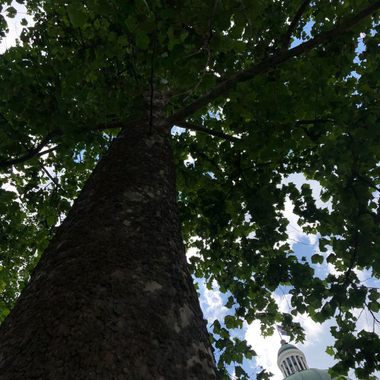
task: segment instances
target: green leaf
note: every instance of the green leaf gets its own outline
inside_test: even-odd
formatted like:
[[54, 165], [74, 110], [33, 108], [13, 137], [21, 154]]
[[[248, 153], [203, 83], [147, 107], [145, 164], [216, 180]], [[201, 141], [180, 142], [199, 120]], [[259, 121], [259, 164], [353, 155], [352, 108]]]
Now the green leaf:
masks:
[[78, 27], [78, 28], [82, 27], [85, 23], [87, 18], [81, 2], [77, 1], [70, 3], [67, 7], [67, 11], [71, 22], [74, 27]]
[[150, 42], [150, 40], [147, 34], [143, 33], [138, 33], [136, 36], [136, 44], [138, 48], [144, 50], [148, 49]]
[[235, 366], [235, 375], [237, 378], [238, 379], [248, 379], [248, 375], [241, 366]]
[[6, 9], [6, 13], [7, 17], [12, 18], [14, 18], [16, 16], [17, 12], [16, 8], [15, 8], [12, 6], [11, 6]]
[[311, 260], [313, 264], [322, 264], [324, 260], [324, 256], [319, 254], [314, 254], [313, 256], [312, 254]]
[[[378, 335], [357, 331], [357, 309], [379, 313], [379, 292], [360, 276], [364, 267], [376, 281], [380, 276], [379, 198], [377, 190], [380, 185], [379, 60], [380, 27], [374, 14], [343, 33], [343, 28], [330, 32], [334, 39], [320, 39], [314, 48], [288, 60], [281, 42], [299, 9], [300, 1], [196, 1], [175, 2], [138, 0], [121, 3], [102, 0], [36, 1], [23, 2], [34, 19], [33, 28], [24, 28], [19, 40], [25, 42], [3, 52], [0, 65], [0, 289], [0, 321], [11, 310], [59, 222], [68, 212], [98, 161], [104, 158], [111, 144], [123, 141], [118, 127], [129, 128], [133, 121], [150, 122], [152, 136], [167, 124], [186, 121], [191, 128], [170, 136], [176, 175], [160, 171], [149, 177], [143, 169], [134, 184], [145, 200], [141, 220], [150, 220], [160, 229], [166, 226], [160, 215], [167, 204], [153, 201], [162, 195], [162, 184], [172, 183], [170, 200], [177, 197], [181, 224], [170, 233], [182, 231], [186, 246], [197, 248], [197, 254], [190, 259], [190, 271], [205, 280], [208, 289], [214, 290], [216, 285], [227, 301], [228, 315], [211, 326], [219, 369], [230, 363], [241, 363], [255, 355], [246, 342], [236, 339], [236, 329], [257, 320], [264, 336], [273, 335], [275, 323], [282, 323], [294, 341], [306, 339], [302, 327], [293, 320], [304, 312], [315, 321], [331, 320], [334, 342], [328, 352], [334, 355], [338, 376], [357, 368], [356, 376], [368, 380], [380, 365]], [[330, 31], [339, 23], [356, 17], [369, 1], [310, 2], [292, 32], [291, 41], [310, 40], [321, 32]], [[123, 182], [119, 192], [109, 192], [105, 183], [101, 200], [111, 200], [118, 220], [123, 221]], [[303, 240], [297, 244], [289, 243], [288, 231], [300, 228], [306, 233], [319, 237], [319, 249]], [[0, 37], [4, 37], [8, 28], [5, 16], [15, 17], [17, 9], [7, 0], [3, 4], [0, 20]], [[279, 289], [291, 289], [290, 313], [283, 313], [275, 301]], [[159, 139], [141, 144], [141, 157], [147, 158], [159, 145]], [[288, 222], [289, 206], [294, 207], [298, 225]], [[94, 235], [113, 234], [106, 222]], [[44, 169], [57, 175], [58, 184], [53, 183]], [[326, 276], [320, 265], [329, 264], [333, 269]], [[142, 226], [137, 219], [130, 236]], [[263, 370], [256, 377], [266, 379], [270, 376]], [[95, 213], [103, 208], [101, 203], [90, 209]], [[172, 159], [167, 147], [163, 159]], [[167, 240], [166, 252], [175, 252]], [[21, 26], [27, 26], [27, 18], [20, 18]], [[144, 233], [145, 243], [149, 247], [149, 234]], [[79, 199], [85, 210], [87, 200]], [[173, 260], [172, 274], [178, 272]], [[5, 191], [11, 185], [16, 191]]]

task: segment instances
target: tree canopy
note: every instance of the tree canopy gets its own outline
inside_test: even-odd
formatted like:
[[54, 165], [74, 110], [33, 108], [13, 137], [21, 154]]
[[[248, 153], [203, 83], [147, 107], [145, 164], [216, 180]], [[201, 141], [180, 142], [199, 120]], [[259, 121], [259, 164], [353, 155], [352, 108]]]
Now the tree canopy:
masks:
[[[357, 0], [304, 1], [222, 0], [136, 0], [132, 1], [78, 0], [18, 0], [34, 18], [32, 23], [19, 14], [23, 28], [18, 45], [7, 50], [0, 58], [0, 255], [0, 320], [8, 314], [56, 227], [64, 217], [85, 180], [122, 126], [148, 119], [152, 127], [183, 127], [181, 133], [172, 136], [177, 166], [177, 184], [184, 239], [188, 247], [197, 247], [198, 253], [189, 259], [194, 276], [205, 278], [210, 287], [214, 280], [228, 296], [229, 316], [211, 325], [220, 366], [252, 357], [254, 353], [244, 342], [230, 337], [230, 331], [259, 319], [264, 333], [271, 334], [277, 322], [297, 341], [305, 339], [301, 326], [292, 319], [294, 315], [306, 313], [319, 323], [335, 318], [336, 324], [332, 331], [336, 344], [328, 350], [338, 361], [332, 370], [341, 375], [353, 367], [358, 378], [368, 379], [380, 366], [380, 340], [375, 331], [356, 330], [357, 312], [364, 308], [378, 321], [380, 291], [359, 280], [359, 271], [368, 270], [373, 277], [380, 277], [380, 201], [380, 106], [379, 1]], [[287, 239], [284, 205], [287, 199], [291, 200], [303, 231], [319, 236], [319, 249], [309, 258], [297, 258]], [[329, 207], [319, 207], [306, 183], [301, 189], [283, 180], [291, 173], [303, 173], [306, 178], [318, 181], [322, 188], [321, 198]], [[287, 286], [291, 295], [291, 314], [281, 313], [272, 295], [280, 286]], [[5, 16], [14, 17], [18, 13], [10, 1], [3, 1], [0, 22], [2, 37], [8, 32]], [[323, 279], [315, 274], [316, 264], [328, 263], [331, 270]], [[238, 365], [236, 374], [242, 379], [247, 377]], [[165, 117], [156, 119], [158, 107]]]

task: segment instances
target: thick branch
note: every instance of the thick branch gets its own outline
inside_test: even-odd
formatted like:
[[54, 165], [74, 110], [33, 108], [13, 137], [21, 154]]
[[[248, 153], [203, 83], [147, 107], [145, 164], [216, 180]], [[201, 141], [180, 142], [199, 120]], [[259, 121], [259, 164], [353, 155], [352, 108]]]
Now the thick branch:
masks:
[[339, 35], [351, 29], [378, 10], [380, 9], [380, 1], [376, 1], [371, 5], [359, 12], [357, 14], [342, 22], [329, 31], [323, 32], [311, 39], [289, 50], [280, 52], [275, 55], [263, 60], [263, 61], [237, 73], [228, 78], [223, 80], [207, 93], [202, 96], [187, 106], [181, 109], [168, 118], [165, 122], [169, 124], [175, 124], [189, 116], [220, 96], [225, 95], [238, 83], [249, 80], [260, 74], [263, 74], [279, 66], [279, 65], [303, 54], [318, 46], [335, 38]]
[[127, 128], [132, 125], [141, 123], [142, 119], [143, 118], [135, 118], [137, 119], [133, 119], [126, 122], [124, 122], [117, 120], [109, 122], [102, 123], [97, 125], [93, 128], [90, 128], [89, 131], [100, 131], [110, 129], [118, 129]]
[[296, 13], [288, 28], [288, 29], [283, 39], [281, 48], [284, 50], [288, 49], [289, 45], [290, 45], [291, 37], [300, 20], [302, 16], [306, 10], [311, 0], [304, 0], [299, 8]]
[[46, 154], [50, 153], [54, 151], [58, 148], [58, 145], [57, 145], [53, 147], [39, 152], [39, 153], [35, 156], [40, 157]]
[[[229, 135], [219, 131], [212, 130], [208, 128], [191, 123], [187, 122], [181, 122], [183, 121], [175, 123], [178, 126], [187, 129], [201, 132], [212, 136], [219, 137], [228, 141], [229, 141], [233, 142], [241, 140], [239, 138]], [[294, 123], [298, 126], [298, 125], [319, 124], [329, 122], [334, 120], [330, 119], [304, 119], [302, 120], [298, 120]]]
[[212, 130], [205, 127], [186, 122], [179, 122], [175, 124], [183, 128], [201, 132], [205, 133], [212, 136], [219, 137], [228, 141], [234, 142], [239, 141], [239, 139], [233, 136], [225, 134], [225, 133], [217, 131]]

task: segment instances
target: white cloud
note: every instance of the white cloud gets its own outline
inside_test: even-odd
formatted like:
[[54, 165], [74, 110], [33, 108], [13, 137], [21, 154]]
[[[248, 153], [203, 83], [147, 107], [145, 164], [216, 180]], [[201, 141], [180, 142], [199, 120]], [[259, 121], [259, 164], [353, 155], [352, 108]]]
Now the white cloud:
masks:
[[318, 208], [327, 208], [331, 211], [332, 206], [330, 201], [324, 203], [320, 198], [321, 193], [323, 189], [319, 182], [315, 180], [310, 180], [305, 177], [303, 173], [293, 173], [288, 176], [282, 180], [282, 184], [288, 185], [286, 184], [292, 183], [296, 186], [299, 191], [303, 184], [309, 184], [312, 192], [312, 195], [315, 201]]
[[287, 227], [288, 243], [291, 247], [300, 242], [304, 244], [315, 246], [318, 242], [318, 236], [315, 234], [306, 234], [298, 223], [299, 217], [293, 212], [294, 208], [293, 203], [288, 197], [285, 202], [283, 213], [284, 217], [288, 219], [289, 223]]
[[[6, 17], [6, 11], [4, 16], [8, 24], [9, 31], [6, 36], [6, 37], [1, 40], [0, 45], [0, 54], [4, 53], [8, 49], [16, 44], [16, 39], [18, 39], [20, 35], [23, 28], [20, 21], [24, 18], [28, 20], [29, 25], [34, 24], [31, 16], [27, 14], [25, 6], [14, 1], [13, 1], [11, 5], [13, 7], [17, 10], [17, 14], [14, 18], [10, 18]], [[4, 11], [8, 8], [4, 6]]]
[[[295, 321], [301, 324], [305, 331], [306, 339], [303, 344], [295, 344], [299, 349], [305, 353], [308, 364], [311, 367], [325, 369], [334, 364], [332, 358], [327, 355], [324, 351], [327, 346], [333, 344], [333, 339], [329, 331], [331, 323], [318, 324], [305, 314], [295, 317]], [[277, 365], [277, 352], [281, 345], [281, 338], [277, 332], [271, 336], [265, 337], [261, 335], [259, 322], [255, 321], [246, 328], [245, 338], [257, 353], [257, 364], [263, 367], [274, 374], [272, 380], [282, 380], [283, 376]], [[283, 296], [275, 295], [274, 297], [281, 311], [288, 312], [291, 295], [287, 294]], [[285, 340], [289, 340], [285, 336]]]
[[[301, 241], [306, 242], [306, 244], [315, 245], [318, 243], [318, 236], [314, 234], [305, 234], [302, 228], [298, 225], [299, 217], [293, 212], [294, 208], [293, 202], [287, 197], [285, 202], [285, 206], [283, 211], [283, 215], [288, 219], [289, 223], [287, 227], [288, 243], [292, 246], [297, 243]], [[312, 192], [312, 195], [316, 203], [316, 206], [320, 208], [327, 208], [331, 209], [331, 203], [329, 202], [325, 203], [320, 200], [320, 196], [322, 188], [318, 181], [314, 180], [307, 180], [305, 176], [301, 173], [295, 173], [288, 176], [282, 180], [282, 185], [286, 185], [292, 183], [300, 190], [303, 184], [309, 184]]]
[[289, 244], [293, 244], [295, 241], [299, 241], [301, 238], [305, 236], [301, 228], [298, 224], [299, 217], [293, 213], [294, 207], [293, 203], [292, 202], [288, 197], [285, 202], [285, 205], [283, 213], [284, 217], [288, 219], [289, 223], [287, 227], [287, 232], [289, 240]]
[[[321, 324], [315, 322], [309, 317], [305, 314], [298, 314], [294, 319], [295, 322], [299, 322], [301, 324], [305, 331], [306, 336], [311, 340], [318, 340], [323, 329]], [[290, 312], [291, 296], [290, 294], [286, 294], [282, 295], [274, 294], [273, 296], [281, 312]], [[304, 343], [305, 347], [311, 343], [308, 341]]]
[[191, 247], [187, 250], [186, 255], [188, 263], [190, 259], [192, 257], [200, 257], [199, 251], [198, 249], [194, 247]]
[[248, 326], [246, 331], [245, 338], [249, 344], [250, 344], [257, 354], [256, 361], [258, 365], [273, 373], [275, 376], [271, 379], [275, 380], [279, 380], [283, 379], [283, 377], [280, 370], [277, 366], [277, 352], [281, 345], [280, 340], [281, 340], [278, 334], [274, 334], [273, 336], [263, 337], [260, 333], [260, 324], [258, 321], [254, 321], [251, 325]]
[[208, 289], [203, 281], [199, 282], [200, 295], [200, 303], [205, 317], [209, 323], [213, 323], [215, 319], [217, 319], [222, 321], [228, 310], [224, 305], [221, 293], [215, 279], [213, 283], [212, 289]]
[[[314, 322], [308, 316], [300, 316], [297, 318], [305, 330], [306, 336], [306, 340], [304, 344], [290, 342], [299, 348], [305, 354], [309, 367], [314, 368], [325, 369], [333, 365], [334, 361], [330, 356], [325, 353], [325, 348], [329, 345], [333, 344], [333, 339], [330, 332], [331, 323], [318, 324]], [[277, 365], [277, 352], [281, 345], [281, 337], [276, 332], [273, 336], [263, 337], [260, 333], [260, 325], [258, 321], [254, 321], [251, 325], [247, 327], [245, 338], [247, 341], [257, 353], [257, 364], [263, 367], [274, 374], [272, 380], [282, 380], [283, 376]], [[285, 336], [285, 340], [289, 340]]]
[[18, 194], [16, 187], [8, 183], [6, 183], [0, 186], [0, 188], [1, 188], [5, 190], [13, 192]]
[[[304, 329], [306, 336], [304, 344], [294, 344], [304, 352], [309, 366], [313, 368], [327, 369], [335, 364], [334, 359], [325, 352], [326, 347], [334, 344], [334, 339], [331, 335], [330, 329], [336, 322], [331, 320], [321, 324], [314, 322], [307, 314], [295, 316], [295, 321], [300, 323]], [[250, 325], [244, 324], [243, 333], [247, 341], [257, 353], [256, 362], [251, 363], [252, 369], [256, 365], [261, 366], [274, 374], [273, 380], [282, 380], [283, 376], [277, 365], [277, 355], [281, 339], [277, 332], [272, 336], [265, 337], [261, 335], [260, 323], [255, 321]], [[285, 203], [283, 214], [290, 221], [287, 230], [289, 239], [288, 243], [294, 247], [295, 253], [299, 256], [300, 245], [293, 246], [300, 242], [309, 246], [314, 246], [315, 251], [318, 247], [318, 235], [306, 235], [298, 224], [299, 217], [293, 213], [293, 204], [288, 198]], [[208, 321], [212, 323], [217, 318], [222, 321], [228, 310], [223, 305], [225, 296], [221, 293], [215, 283], [212, 290], [208, 290], [202, 281], [200, 286], [201, 296], [201, 306]], [[293, 174], [283, 181], [293, 181], [299, 189], [303, 183], [309, 183], [311, 187], [313, 196], [316, 200], [317, 206], [331, 208], [331, 204], [321, 202], [319, 198], [321, 189], [319, 182], [306, 180], [302, 174]], [[368, 331], [373, 331], [373, 319], [369, 312], [363, 311], [357, 325], [358, 330], [364, 329]], [[358, 278], [366, 285], [380, 287], [380, 281], [372, 278], [372, 273], [368, 271], [357, 271]], [[291, 299], [291, 295], [287, 294], [279, 295], [274, 293], [274, 297], [282, 312], [288, 312]], [[334, 266], [326, 262], [320, 265], [316, 265], [316, 273], [323, 278], [327, 273], [338, 274]], [[196, 255], [196, 250], [188, 252], [189, 256]], [[355, 310], [355, 314], [359, 316], [360, 310]], [[331, 252], [329, 251], [323, 255], [327, 256]], [[376, 325], [374, 331], [379, 332]]]

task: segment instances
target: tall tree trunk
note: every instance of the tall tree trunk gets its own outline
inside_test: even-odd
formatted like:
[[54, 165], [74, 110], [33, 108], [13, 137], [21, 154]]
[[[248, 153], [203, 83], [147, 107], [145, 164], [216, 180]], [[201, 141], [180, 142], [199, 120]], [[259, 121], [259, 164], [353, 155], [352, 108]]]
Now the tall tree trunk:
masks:
[[33, 379], [177, 379], [216, 379], [215, 370], [207, 332], [191, 277], [188, 271], [180, 230], [175, 195], [175, 173], [168, 133], [154, 129], [150, 135], [148, 125], [138, 125], [126, 131], [112, 143], [110, 150], [100, 161], [39, 263], [15, 307], [1, 327], [0, 338], [0, 380]]

